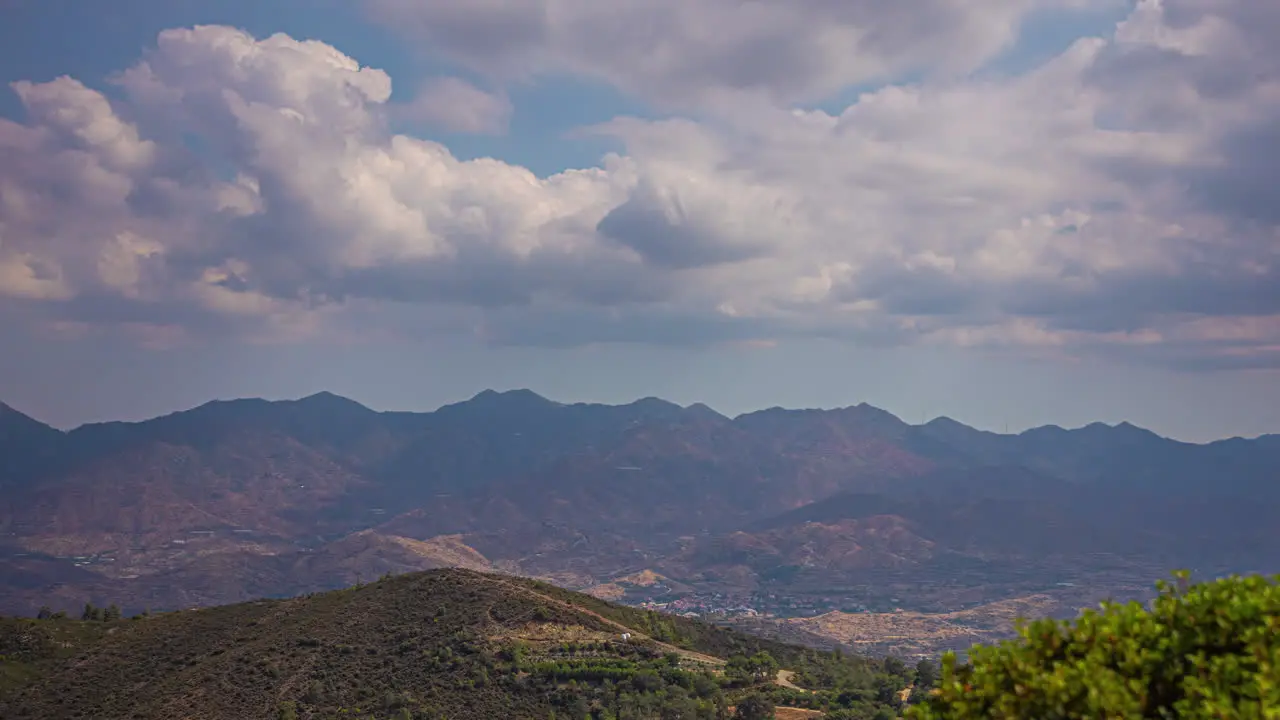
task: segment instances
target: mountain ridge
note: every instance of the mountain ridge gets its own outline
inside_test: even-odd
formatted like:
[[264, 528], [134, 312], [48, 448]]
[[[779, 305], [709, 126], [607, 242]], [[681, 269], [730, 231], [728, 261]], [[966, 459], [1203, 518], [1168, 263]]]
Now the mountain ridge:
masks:
[[17, 415], [61, 434], [69, 434], [85, 428], [112, 425], [140, 425], [197, 411], [212, 406], [234, 405], [249, 406], [293, 405], [315, 407], [322, 403], [337, 406], [341, 405], [379, 415], [417, 416], [434, 414], [447, 408], [456, 408], [478, 402], [502, 401], [517, 398], [529, 405], [543, 404], [560, 407], [601, 407], [616, 408], [648, 404], [655, 401], [673, 409], [707, 411], [730, 420], [738, 420], [746, 416], [774, 411], [802, 413], [816, 413], [864, 410], [882, 414], [895, 421], [917, 428], [941, 424], [960, 426], [973, 432], [1008, 437], [1062, 430], [1069, 433], [1082, 431], [1098, 425], [1111, 430], [1139, 430], [1169, 442], [1201, 446], [1235, 440], [1253, 441], [1266, 439], [1280, 441], [1280, 433], [1263, 433], [1250, 437], [1239, 435], [1195, 442], [1175, 439], [1125, 420], [1112, 423], [1093, 421], [1077, 427], [1068, 427], [1051, 423], [1031, 427], [1015, 432], [1003, 432], [975, 427], [943, 414], [920, 424], [908, 423], [890, 411], [864, 402], [845, 406], [789, 408], [774, 406], [745, 411], [733, 416], [722, 414], [704, 402], [694, 402], [685, 406], [653, 396], [647, 396], [625, 403], [614, 404], [584, 401], [568, 403], [554, 401], [526, 387], [501, 391], [492, 389], [483, 390], [464, 400], [443, 404], [432, 410], [377, 410], [351, 398], [325, 390], [300, 397], [273, 400], [257, 397], [242, 397], [212, 400], [189, 408], [174, 410], [141, 420], [113, 420], [86, 422], [65, 430], [56, 428], [16, 409], [0, 400], [0, 423], [11, 415]]
[[239, 600], [249, 591], [272, 595], [314, 591], [362, 577], [436, 567], [442, 556], [586, 589], [648, 569], [672, 579], [679, 591], [628, 585], [626, 601], [669, 601], [676, 595], [719, 596], [727, 607], [750, 602], [780, 611], [757, 594], [809, 598], [820, 607], [886, 603], [907, 594], [916, 607], [956, 610], [956, 604], [1054, 589], [1060, 581], [1110, 587], [1162, 575], [1176, 562], [1210, 570], [1276, 563], [1269, 513], [1280, 514], [1280, 443], [1268, 438], [1185, 444], [1124, 423], [1002, 434], [979, 430], [945, 418], [915, 426], [866, 403], [835, 409], [768, 409], [728, 417], [698, 403], [686, 407], [651, 397], [620, 405], [555, 402], [528, 390], [488, 391], [428, 413], [375, 410], [328, 392], [283, 402], [249, 399], [211, 403], [145, 421], [86, 425], [68, 432], [35, 430], [47, 447], [21, 442], [7, 455], [0, 497], [0, 608], [30, 612], [45, 596], [148, 607], [179, 607]]

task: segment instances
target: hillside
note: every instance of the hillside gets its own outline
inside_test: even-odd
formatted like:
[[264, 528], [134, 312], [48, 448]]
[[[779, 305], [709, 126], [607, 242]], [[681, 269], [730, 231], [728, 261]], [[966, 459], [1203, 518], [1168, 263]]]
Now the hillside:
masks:
[[1061, 619], [1074, 618], [1081, 607], [1094, 606], [1106, 598], [1060, 590], [989, 602], [964, 610], [942, 613], [924, 613], [911, 611], [850, 613], [835, 611], [812, 617], [782, 620], [772, 627], [741, 627], [783, 638], [813, 636], [828, 638], [866, 655], [891, 655], [908, 659], [939, 656], [946, 651], [955, 651], [963, 657], [968, 648], [975, 644], [992, 645], [1013, 635], [1017, 619], [1052, 617]]
[[[190, 719], [361, 718], [578, 718], [607, 711], [610, 717], [662, 717], [714, 718], [747, 693], [764, 692], [782, 704], [812, 708], [852, 707], [869, 717], [881, 706], [889, 706], [911, 678], [901, 666], [780, 644], [693, 621], [623, 607], [525, 579], [460, 570], [441, 570], [385, 578], [366, 585], [315, 595], [108, 621], [0, 619], [0, 718]], [[737, 670], [744, 657], [766, 652], [787, 670], [782, 681], [800, 684], [803, 691], [782, 687], [772, 670], [754, 679]]]
[[[138, 423], [101, 423], [61, 432], [8, 408], [0, 411], [0, 610], [31, 614], [42, 604], [120, 603], [128, 610], [184, 608], [319, 591], [383, 575], [455, 565], [537, 577], [633, 603], [655, 602], [685, 613], [745, 607], [785, 617], [856, 608], [941, 612], [1073, 586], [1121, 594], [1180, 565], [1208, 573], [1279, 570], [1280, 444], [1275, 436], [1196, 445], [1172, 441], [1127, 424], [1039, 428], [1015, 435], [984, 432], [945, 418], [914, 426], [867, 404], [832, 410], [769, 409], [729, 418], [701, 405], [684, 407], [652, 397], [617, 406], [557, 403], [528, 391], [488, 392], [429, 413], [379, 412], [327, 392], [294, 401], [225, 400]], [[645, 570], [664, 577], [661, 583], [631, 582]]]

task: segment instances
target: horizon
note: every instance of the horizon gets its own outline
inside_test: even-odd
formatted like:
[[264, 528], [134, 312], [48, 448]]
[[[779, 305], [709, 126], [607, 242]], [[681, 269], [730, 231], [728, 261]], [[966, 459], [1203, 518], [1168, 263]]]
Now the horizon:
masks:
[[1127, 420], [1110, 422], [1094, 420], [1078, 425], [1065, 425], [1050, 423], [1015, 429], [994, 429], [972, 424], [948, 415], [937, 415], [916, 423], [890, 409], [865, 402], [847, 405], [800, 407], [769, 405], [733, 413], [725, 413], [704, 401], [678, 402], [654, 395], [647, 395], [627, 401], [609, 402], [590, 400], [560, 400], [527, 387], [513, 387], [505, 389], [485, 388], [464, 399], [451, 401], [429, 408], [387, 408], [371, 405], [349, 396], [326, 390], [320, 390], [302, 396], [286, 397], [271, 397], [251, 396], [214, 398], [198, 404], [179, 408], [147, 417], [106, 419], [87, 422], [71, 426], [57, 426], [0, 399], [0, 407], [6, 407], [29, 418], [65, 433], [90, 426], [114, 423], [138, 424], [195, 411], [207, 405], [222, 403], [253, 402], [278, 403], [301, 402], [325, 396], [353, 403], [374, 413], [431, 414], [447, 407], [469, 403], [486, 394], [502, 396], [518, 393], [531, 393], [538, 398], [558, 406], [598, 406], [621, 407], [652, 400], [668, 403], [685, 410], [702, 406], [731, 421], [752, 414], [775, 410], [791, 412], [829, 412], [867, 407], [887, 413], [908, 426], [920, 427], [941, 421], [950, 421], [978, 431], [1003, 436], [1020, 436], [1037, 430], [1056, 429], [1074, 432], [1098, 425], [1111, 429], [1125, 426], [1151, 433], [1162, 439], [1186, 444], [1205, 445], [1233, 440], [1253, 440], [1280, 436], [1280, 432], [1243, 436], [1238, 435], [1195, 441], [1167, 436]]

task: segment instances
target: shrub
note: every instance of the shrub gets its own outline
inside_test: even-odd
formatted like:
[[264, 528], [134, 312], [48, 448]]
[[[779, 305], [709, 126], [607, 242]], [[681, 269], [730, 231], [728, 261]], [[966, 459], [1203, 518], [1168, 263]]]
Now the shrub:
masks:
[[759, 693], [752, 693], [744, 698], [738, 703], [733, 716], [736, 720], [766, 720], [775, 717], [775, 705], [766, 695]]
[[1187, 587], [1187, 573], [1177, 573], [1178, 587], [1162, 581], [1157, 598], [1149, 609], [1138, 603], [1103, 603], [1101, 609], [1085, 611], [1073, 622], [1042, 620], [1019, 627], [1019, 638], [993, 647], [973, 648], [968, 665], [957, 666], [954, 654], [946, 655], [937, 692], [907, 715], [918, 720], [985, 718], [1077, 718], [1114, 717], [1245, 718], [1273, 717], [1280, 706], [1280, 577], [1238, 576]]

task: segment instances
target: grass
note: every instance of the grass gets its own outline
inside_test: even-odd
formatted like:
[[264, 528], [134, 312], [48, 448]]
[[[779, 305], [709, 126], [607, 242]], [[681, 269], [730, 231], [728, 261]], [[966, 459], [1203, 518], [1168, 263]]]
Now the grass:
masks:
[[[877, 662], [789, 646], [689, 620], [619, 606], [534, 581], [454, 569], [399, 576], [352, 588], [285, 600], [269, 600], [113, 622], [0, 618], [0, 716], [9, 720], [60, 718], [154, 720], [182, 717], [188, 720], [374, 718], [645, 718], [679, 710], [675, 717], [719, 718], [741, 693], [763, 690], [777, 695], [778, 703], [823, 708], [845, 701], [867, 704], [887, 677]], [[754, 687], [718, 672], [724, 657], [767, 651], [817, 693], [803, 693], [778, 687]], [[633, 633], [632, 642], [620, 642], [623, 629]]]

